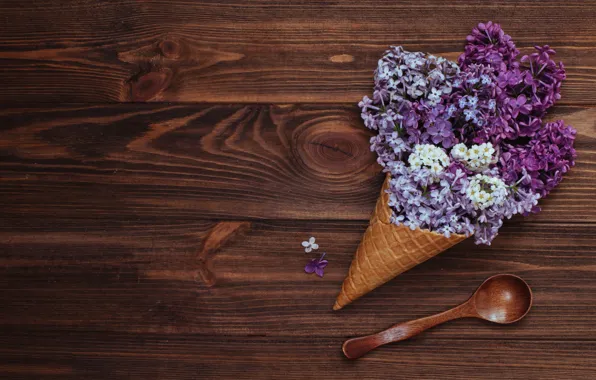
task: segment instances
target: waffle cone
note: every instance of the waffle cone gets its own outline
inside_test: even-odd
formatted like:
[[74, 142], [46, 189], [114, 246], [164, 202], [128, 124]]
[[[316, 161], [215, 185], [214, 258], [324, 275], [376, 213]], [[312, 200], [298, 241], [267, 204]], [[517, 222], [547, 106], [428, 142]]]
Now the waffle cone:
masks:
[[390, 223], [391, 210], [388, 204], [389, 195], [385, 191], [389, 186], [390, 177], [387, 175], [368, 227], [361, 241], [333, 309], [338, 310], [367, 293], [392, 279], [398, 275], [429, 259], [465, 239], [465, 235], [454, 234], [449, 238], [434, 232], [419, 229], [413, 230], [405, 226], [400, 226]]

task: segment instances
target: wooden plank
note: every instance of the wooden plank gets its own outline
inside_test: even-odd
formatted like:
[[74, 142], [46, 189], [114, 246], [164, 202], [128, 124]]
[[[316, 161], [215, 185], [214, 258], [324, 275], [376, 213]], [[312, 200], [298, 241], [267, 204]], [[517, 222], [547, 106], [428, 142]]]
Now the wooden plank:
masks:
[[[367, 220], [377, 198], [383, 177], [369, 148], [369, 133], [363, 126], [356, 106], [326, 105], [274, 106], [232, 105], [226, 106], [129, 104], [73, 108], [65, 107], [46, 109], [11, 109], [0, 112], [0, 172], [3, 178], [0, 184], [4, 199], [3, 212], [6, 217], [20, 218], [25, 213], [30, 218], [62, 217], [71, 218], [93, 214], [98, 219], [108, 219], [116, 215], [133, 220], [138, 217], [245, 219], [285, 219], [318, 220], [332, 219]], [[562, 107], [553, 112], [552, 118], [560, 117], [577, 128], [578, 163], [558, 188], [543, 203], [542, 213], [528, 217], [527, 221], [570, 222], [596, 222], [594, 190], [596, 186], [595, 108]]]
[[[285, 221], [251, 222], [247, 229], [211, 252], [210, 259], [216, 285], [207, 287], [201, 276], [203, 261], [197, 257], [216, 222], [139, 217], [135, 219], [122, 218], [115, 213], [113, 220], [97, 219], [90, 213], [86, 218], [78, 217], [71, 219], [45, 218], [2, 219], [0, 249], [3, 253], [0, 268], [0, 325], [8, 329], [24, 326], [62, 330], [76, 329], [139, 333], [195, 334], [225, 336], [315, 337], [320, 336], [346, 337], [371, 333], [398, 322], [439, 312], [464, 301], [485, 278], [497, 273], [515, 273], [525, 278], [534, 289], [534, 307], [527, 318], [514, 326], [498, 326], [474, 320], [457, 321], [428, 333], [432, 338], [596, 340], [596, 318], [594, 285], [596, 281], [596, 224], [553, 224], [512, 221], [506, 225], [491, 247], [475, 246], [470, 239], [405, 273], [339, 312], [333, 312], [331, 308], [365, 228], [366, 222], [334, 221]], [[323, 279], [303, 273], [303, 267], [313, 255], [304, 254], [300, 242], [314, 235], [330, 262]]]
[[422, 379], [572, 379], [593, 378], [596, 368], [596, 359], [589, 353], [596, 349], [596, 342], [576, 341], [475, 340], [466, 339], [448, 340], [421, 335], [413, 339], [384, 347], [356, 361], [349, 361], [342, 357], [340, 349], [343, 339], [319, 336], [308, 338], [240, 337], [219, 337], [195, 335], [108, 333], [110, 332], [51, 331], [19, 329], [0, 334], [2, 358], [9, 363], [0, 366], [0, 374], [7, 378], [19, 378], [26, 376], [37, 379], [48, 378], [52, 375], [64, 379], [152, 379], [250, 379], [259, 378], [280, 379], [354, 379], [358, 378], [373, 379], [401, 378]]
[[0, 2], [0, 12], [3, 16], [0, 32], [0, 100], [3, 104], [30, 104], [34, 102], [82, 102], [93, 103], [127, 101], [279, 102], [355, 103], [372, 90], [372, 73], [381, 54], [390, 45], [401, 44], [412, 50], [428, 51], [455, 59], [462, 50], [465, 37], [478, 22], [493, 20], [500, 22], [525, 53], [535, 44], [549, 44], [559, 51], [558, 58], [566, 64], [569, 77], [563, 88], [562, 104], [595, 105], [596, 29], [596, 3], [588, 1], [542, 1], [521, 4], [517, 1], [495, 1], [468, 0], [449, 5], [449, 12], [441, 0], [417, 1], [349, 1], [332, 3], [315, 1], [167, 1], [148, 1], [126, 0], [114, 2], [48, 0], [43, 2], [28, 0], [19, 2], [6, 1]]

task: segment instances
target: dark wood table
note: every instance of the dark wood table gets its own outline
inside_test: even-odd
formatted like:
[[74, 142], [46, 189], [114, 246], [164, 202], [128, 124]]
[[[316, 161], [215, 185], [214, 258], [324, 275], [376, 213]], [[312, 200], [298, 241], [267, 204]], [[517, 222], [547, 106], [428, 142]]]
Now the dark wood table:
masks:
[[[280, 1], [0, 0], [0, 252], [0, 377], [8, 379], [307, 379], [314, 378], [399, 379], [596, 379], [596, 1], [462, 1], [448, 6], [440, 0], [400, 1]], [[456, 59], [472, 26], [486, 20], [499, 21], [525, 53], [535, 44], [550, 44], [569, 70], [562, 97], [549, 118], [562, 118], [577, 129], [578, 165], [543, 204], [543, 213], [509, 221], [491, 247], [476, 246], [469, 240], [404, 274], [341, 311], [330, 310], [365, 227], [383, 178], [368, 147], [369, 135], [359, 118], [358, 99], [371, 92], [375, 62], [390, 43]], [[347, 337], [374, 332], [397, 322], [438, 312], [465, 300], [483, 279], [500, 271], [519, 274], [534, 288], [535, 304], [527, 319], [513, 326], [497, 326], [475, 320], [460, 320], [434, 329], [408, 341], [384, 347], [357, 361], [347, 361], [339, 351]], [[323, 279], [302, 272], [307, 259], [300, 242], [314, 235], [330, 262]]]

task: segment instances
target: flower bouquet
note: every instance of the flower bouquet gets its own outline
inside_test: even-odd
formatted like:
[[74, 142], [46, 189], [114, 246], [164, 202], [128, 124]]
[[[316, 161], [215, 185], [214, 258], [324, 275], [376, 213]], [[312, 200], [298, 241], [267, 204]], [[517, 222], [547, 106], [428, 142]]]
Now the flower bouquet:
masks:
[[474, 28], [457, 63], [422, 52], [408, 52], [399, 46], [390, 48], [378, 62], [372, 99], [365, 96], [359, 104], [365, 126], [377, 133], [371, 139], [371, 151], [376, 152], [386, 178], [368, 228], [362, 239], [334, 307], [337, 310], [405, 271], [445, 250], [472, 235], [477, 244], [490, 244], [497, 234], [505, 219], [517, 214], [525, 215], [539, 211], [538, 201], [548, 195], [574, 163], [576, 155], [573, 145], [576, 130], [560, 121], [546, 123], [542, 120], [546, 112], [560, 97], [560, 89], [565, 73], [562, 63], [556, 64], [551, 57], [556, 52], [548, 46], [537, 47], [535, 52], [521, 57], [510, 36], [505, 34], [499, 25], [489, 22]]

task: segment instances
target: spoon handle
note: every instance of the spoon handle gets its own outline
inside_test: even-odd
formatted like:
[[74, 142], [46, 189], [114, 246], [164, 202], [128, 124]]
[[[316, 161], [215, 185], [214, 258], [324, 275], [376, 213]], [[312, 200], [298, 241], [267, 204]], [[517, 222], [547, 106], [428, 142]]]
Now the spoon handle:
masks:
[[375, 334], [349, 339], [343, 344], [342, 349], [346, 357], [352, 359], [356, 359], [364, 355], [370, 351], [382, 345], [394, 342], [405, 340], [439, 324], [455, 319], [475, 316], [467, 302], [456, 307], [438, 314], [397, 324], [385, 330]]

